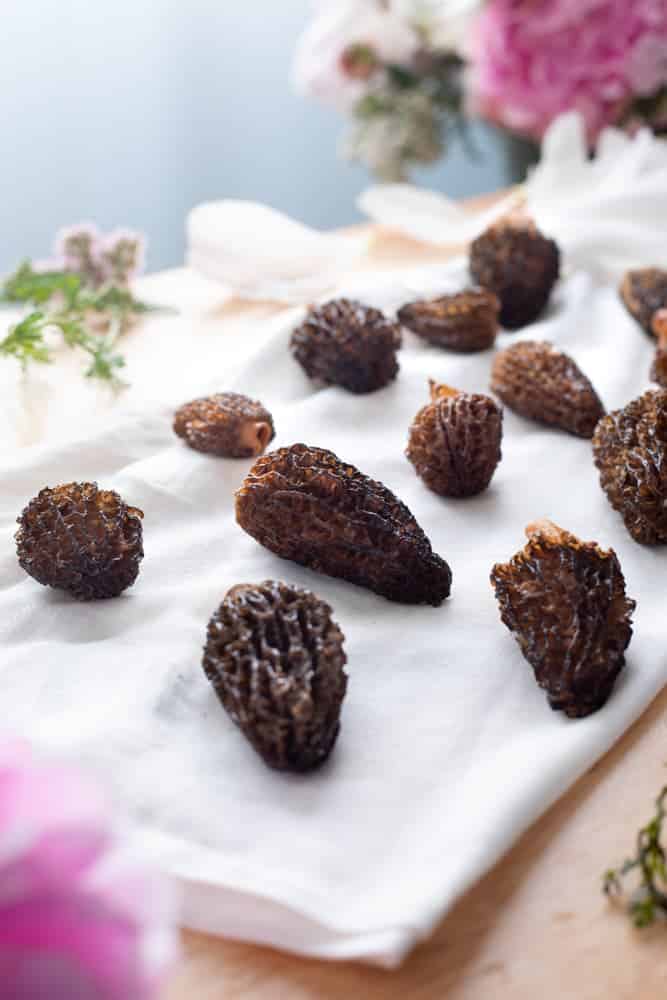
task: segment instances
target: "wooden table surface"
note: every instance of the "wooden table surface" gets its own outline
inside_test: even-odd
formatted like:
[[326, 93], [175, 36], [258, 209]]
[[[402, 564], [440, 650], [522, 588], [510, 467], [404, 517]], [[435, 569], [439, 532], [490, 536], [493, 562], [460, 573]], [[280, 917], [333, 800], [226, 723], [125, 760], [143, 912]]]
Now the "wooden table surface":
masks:
[[[608, 902], [601, 892], [601, 872], [630, 853], [638, 824], [651, 818], [654, 798], [667, 777], [667, 689], [616, 746], [527, 831], [504, 858], [452, 908], [429, 941], [417, 948], [398, 970], [389, 972], [357, 964], [308, 960], [261, 948], [188, 933], [183, 935], [184, 954], [164, 993], [164, 1000], [299, 1000], [363, 998], [367, 1000], [500, 1000], [554, 1000], [562, 998], [581, 1000], [648, 1000], [667, 995], [667, 925], [640, 931], [633, 928], [622, 909]], [[391, 266], [444, 259], [448, 255], [386, 231], [376, 230], [368, 266]], [[220, 324], [242, 311], [267, 316], [267, 304], [227, 304]]]

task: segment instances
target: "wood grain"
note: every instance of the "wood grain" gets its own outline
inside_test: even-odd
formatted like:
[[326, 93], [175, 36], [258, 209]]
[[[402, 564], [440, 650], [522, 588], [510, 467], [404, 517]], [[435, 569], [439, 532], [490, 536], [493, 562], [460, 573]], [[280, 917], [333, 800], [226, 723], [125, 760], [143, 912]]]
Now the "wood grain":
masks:
[[[500, 1000], [558, 1000], [565, 997], [580, 1000], [650, 1000], [667, 994], [667, 928], [636, 931], [619, 908], [609, 903], [601, 893], [601, 873], [606, 867], [623, 859], [630, 850], [638, 821], [650, 818], [654, 796], [667, 778], [667, 690], [663, 692], [620, 742], [539, 820], [495, 867], [452, 908], [430, 940], [418, 947], [398, 971], [388, 972], [356, 964], [307, 960], [248, 945], [188, 933], [183, 935], [184, 955], [164, 993], [164, 1000], [299, 1000], [365, 998], [369, 1000]], [[385, 230], [375, 229], [372, 252], [374, 266], [429, 262], [449, 256]]]

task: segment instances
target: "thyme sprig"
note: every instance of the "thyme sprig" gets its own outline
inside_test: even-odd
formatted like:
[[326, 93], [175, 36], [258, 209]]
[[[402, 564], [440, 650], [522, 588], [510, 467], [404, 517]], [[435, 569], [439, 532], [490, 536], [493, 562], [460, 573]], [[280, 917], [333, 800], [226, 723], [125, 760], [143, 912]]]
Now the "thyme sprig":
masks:
[[70, 348], [79, 348], [89, 356], [90, 362], [85, 372], [86, 377], [99, 379], [119, 388], [123, 383], [117, 373], [125, 364], [124, 358], [114, 350], [118, 334], [114, 331], [104, 335], [88, 333], [81, 318], [70, 313], [51, 315], [35, 310], [10, 328], [8, 335], [0, 343], [0, 354], [15, 358], [25, 371], [30, 363], [53, 363], [52, 348], [45, 336], [49, 329], [59, 330], [66, 345]]
[[[32, 306], [32, 311], [10, 329], [6, 337], [0, 343], [0, 356], [14, 357], [25, 370], [32, 363], [52, 363], [53, 349], [45, 334], [50, 330], [58, 330], [66, 346], [84, 351], [91, 361], [85, 372], [86, 377], [98, 379], [117, 388], [124, 385], [117, 372], [126, 364], [124, 358], [116, 349], [117, 340], [127, 329], [135, 317], [146, 313], [169, 311], [136, 298], [127, 286], [109, 283], [95, 287], [86, 282], [82, 274], [65, 270], [36, 271], [27, 259], [0, 287], [0, 303]], [[98, 332], [101, 324], [104, 332]]]
[[637, 870], [640, 875], [640, 883], [629, 898], [628, 911], [636, 927], [645, 927], [651, 924], [660, 916], [667, 917], [667, 857], [661, 841], [662, 830], [667, 814], [667, 785], [661, 791], [656, 801], [656, 811], [649, 823], [640, 829], [637, 835], [635, 856], [626, 860], [618, 869], [610, 869], [604, 874], [603, 885], [604, 892], [609, 895], [622, 895], [623, 891], [622, 879], [631, 872]]

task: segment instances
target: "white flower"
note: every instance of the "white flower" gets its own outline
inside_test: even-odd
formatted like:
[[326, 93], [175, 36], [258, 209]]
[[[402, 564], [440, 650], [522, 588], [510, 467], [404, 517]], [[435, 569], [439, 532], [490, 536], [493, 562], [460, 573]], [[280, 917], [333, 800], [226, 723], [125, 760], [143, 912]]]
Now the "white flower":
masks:
[[420, 41], [418, 33], [405, 19], [375, 0], [329, 0], [318, 5], [317, 13], [298, 40], [292, 71], [292, 80], [297, 92], [324, 100], [343, 109], [347, 108], [364, 94], [384, 63], [409, 64], [418, 49]]
[[466, 45], [469, 27], [473, 17], [483, 8], [484, 0], [389, 0], [389, 9], [395, 14], [413, 24], [424, 36], [430, 48], [448, 51], [453, 50], [464, 56], [466, 52]]

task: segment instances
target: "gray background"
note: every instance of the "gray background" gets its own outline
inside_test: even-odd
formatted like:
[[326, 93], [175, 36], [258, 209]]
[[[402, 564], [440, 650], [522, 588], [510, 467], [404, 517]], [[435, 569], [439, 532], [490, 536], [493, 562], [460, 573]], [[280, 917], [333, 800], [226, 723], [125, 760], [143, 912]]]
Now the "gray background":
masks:
[[[0, 271], [11, 270], [22, 256], [47, 257], [55, 231], [62, 225], [90, 218], [104, 227], [126, 225], [146, 231], [150, 240], [149, 265], [153, 269], [182, 261], [184, 220], [187, 211], [199, 201], [221, 196], [262, 200], [310, 224], [328, 228], [358, 219], [353, 200], [369, 181], [365, 169], [342, 162], [335, 152], [342, 124], [335, 112], [291, 93], [288, 76], [295, 40], [308, 15], [309, 0], [191, 0], [186, 5], [162, 0], [116, 0], [108, 4], [86, 0], [6, 0], [2, 5], [2, 59], [0, 63], [1, 190]], [[455, 196], [490, 190], [514, 178], [499, 139], [482, 127], [475, 130], [482, 158], [474, 163], [459, 148], [437, 167], [419, 172], [415, 178]]]

